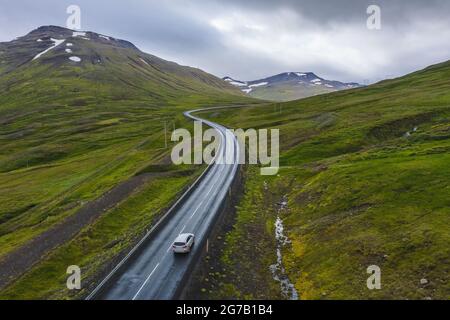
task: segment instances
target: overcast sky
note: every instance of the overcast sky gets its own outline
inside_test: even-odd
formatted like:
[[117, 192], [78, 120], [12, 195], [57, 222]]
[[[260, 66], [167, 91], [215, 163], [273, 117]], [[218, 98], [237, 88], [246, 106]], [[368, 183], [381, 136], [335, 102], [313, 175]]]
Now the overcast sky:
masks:
[[[178, 63], [197, 67], [221, 77], [227, 75], [242, 80], [252, 80], [287, 71], [311, 71], [327, 79], [346, 81], [371, 82], [384, 78], [401, 75], [450, 58], [450, 0], [444, 0], [280, 0], [276, 1], [252, 0], [129, 0], [125, 1], [95, 0], [20, 0], [16, 1], [0, 0], [0, 41], [9, 41], [42, 25], [56, 25], [65, 26], [67, 17], [66, 9], [69, 4], [80, 5], [82, 29], [97, 32], [131, 41], [144, 51]], [[381, 7], [381, 30], [369, 30], [365, 24], [369, 15], [365, 12], [371, 3]]]

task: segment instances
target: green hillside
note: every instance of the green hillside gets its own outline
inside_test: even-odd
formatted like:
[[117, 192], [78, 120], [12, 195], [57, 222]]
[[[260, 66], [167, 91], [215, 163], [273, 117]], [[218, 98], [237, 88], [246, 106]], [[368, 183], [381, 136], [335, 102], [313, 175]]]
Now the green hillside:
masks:
[[[251, 128], [279, 128], [282, 148], [281, 168], [278, 176], [270, 177], [260, 176], [257, 168], [252, 167], [247, 171], [244, 197], [238, 208], [236, 222], [232, 230], [226, 234], [220, 256], [220, 263], [212, 266], [215, 272], [199, 285], [202, 290], [197, 296], [204, 298], [289, 298], [280, 294], [280, 284], [273, 280], [269, 266], [277, 262], [274, 228], [278, 204], [286, 196], [288, 208], [280, 213], [289, 242], [281, 250], [283, 264], [290, 281], [295, 286], [300, 299], [450, 299], [449, 270], [450, 158], [450, 62], [445, 62], [397, 79], [385, 81], [368, 87], [334, 93], [276, 105], [209, 112], [209, 119], [234, 127]], [[367, 290], [367, 268], [370, 264], [381, 267], [381, 290]]]
[[[111, 189], [128, 180], [132, 181], [129, 197], [111, 200], [112, 208], [108, 209], [92, 224], [87, 224], [77, 236], [58, 249], [46, 254], [30, 272], [7, 288], [1, 286], [6, 276], [0, 273], [0, 297], [31, 298], [67, 297], [69, 293], [65, 286], [65, 269], [72, 264], [81, 265], [87, 284], [110, 261], [130, 246], [161, 214], [176, 197], [202, 170], [196, 166], [176, 167], [170, 165], [170, 145], [165, 149], [164, 126], [166, 125], [168, 140], [173, 129], [180, 127], [190, 128], [191, 123], [183, 118], [182, 111], [209, 105], [243, 103], [252, 101], [238, 90], [220, 79], [195, 68], [185, 67], [142, 52], [131, 43], [91, 32], [77, 33], [64, 28], [50, 26], [39, 28], [14, 41], [0, 44], [0, 269], [2, 260], [45, 232], [64, 222]], [[55, 45], [55, 40], [65, 41], [34, 59], [34, 57]]]

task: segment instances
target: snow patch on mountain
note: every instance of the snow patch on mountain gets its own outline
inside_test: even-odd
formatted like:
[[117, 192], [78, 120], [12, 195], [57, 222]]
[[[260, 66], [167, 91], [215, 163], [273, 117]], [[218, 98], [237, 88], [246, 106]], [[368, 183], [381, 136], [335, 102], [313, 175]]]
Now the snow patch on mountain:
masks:
[[144, 59], [140, 58], [139, 58], [141, 61], [147, 65], [149, 65]]
[[89, 39], [91, 38], [87, 37], [87, 33], [86, 32], [82, 32], [74, 31], [72, 35], [72, 37], [78, 37], [85, 40], [91, 40]]
[[250, 88], [258, 87], [267, 85], [269, 83], [267, 82], [263, 82], [255, 84], [254, 84], [247, 86]]
[[229, 77], [224, 77], [223, 80], [234, 86], [239, 87], [241, 91], [247, 94], [251, 92], [252, 92], [253, 88], [251, 85], [248, 85], [248, 82], [240, 81], [234, 79]]
[[55, 48], [59, 45], [63, 43], [65, 40], [66, 39], [59, 40], [61, 39], [57, 39], [51, 38], [51, 40], [53, 43], [53, 45], [40, 53], [35, 56], [32, 60], [38, 59], [40, 57], [51, 50]]
[[86, 32], [82, 32], [74, 31], [72, 35], [74, 37], [86, 37]]
[[74, 62], [80, 62], [81, 60], [82, 59], [76, 56], [72, 56], [68, 58], [70, 59], [69, 60], [73, 61]]
[[227, 77], [223, 79], [225, 80], [223, 81], [225, 81], [235, 86], [241, 87], [245, 87], [247, 86], [247, 82], [238, 81], [228, 77]]

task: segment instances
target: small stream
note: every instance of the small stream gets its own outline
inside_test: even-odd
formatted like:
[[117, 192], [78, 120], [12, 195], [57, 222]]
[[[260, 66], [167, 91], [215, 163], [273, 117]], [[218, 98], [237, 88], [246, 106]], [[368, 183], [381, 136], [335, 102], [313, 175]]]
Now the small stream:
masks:
[[287, 208], [287, 202], [285, 196], [282, 201], [279, 205], [277, 218], [275, 222], [275, 237], [277, 244], [276, 252], [277, 258], [277, 262], [269, 267], [272, 274], [274, 280], [280, 283], [281, 291], [284, 296], [291, 300], [298, 300], [298, 294], [294, 286], [289, 279], [287, 275], [284, 267], [282, 261], [282, 248], [291, 242], [284, 233], [284, 227], [282, 219], [280, 217], [280, 213]]

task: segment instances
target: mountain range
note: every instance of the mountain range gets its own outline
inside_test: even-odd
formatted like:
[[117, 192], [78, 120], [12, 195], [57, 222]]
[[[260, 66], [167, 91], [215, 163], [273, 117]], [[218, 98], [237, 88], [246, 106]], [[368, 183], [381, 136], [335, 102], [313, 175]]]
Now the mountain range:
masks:
[[333, 81], [322, 78], [311, 72], [286, 72], [258, 80], [246, 81], [237, 80], [227, 76], [223, 80], [237, 87], [243, 92], [252, 97], [266, 100], [277, 101], [289, 101], [325, 93], [361, 87], [359, 83], [345, 83], [338, 81]]

